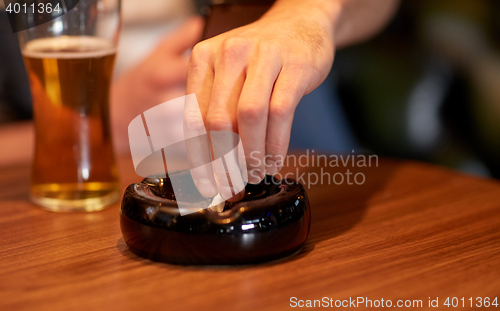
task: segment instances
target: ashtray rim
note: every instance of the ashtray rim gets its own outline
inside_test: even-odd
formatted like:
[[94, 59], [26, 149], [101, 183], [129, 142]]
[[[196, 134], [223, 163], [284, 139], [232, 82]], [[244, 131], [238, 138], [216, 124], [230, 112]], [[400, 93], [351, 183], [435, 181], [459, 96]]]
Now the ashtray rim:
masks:
[[[206, 214], [212, 221], [220, 222], [219, 221], [230, 218], [231, 222], [240, 214], [250, 209], [267, 209], [272, 206], [281, 201], [282, 197], [286, 195], [293, 197], [297, 195], [301, 192], [303, 186], [293, 179], [285, 178], [278, 180], [274, 176], [269, 176], [280, 183], [279, 187], [283, 187], [284, 191], [280, 191], [263, 198], [247, 201], [236, 202], [234, 206], [228, 210], [221, 212], [215, 212], [208, 208], [200, 208], [196, 213]], [[178, 208], [177, 201], [157, 196], [151, 190], [151, 188], [154, 184], [146, 180], [151, 179], [165, 179], [158, 177], [148, 177], [150, 178], [145, 178], [139, 183], [135, 183], [128, 186], [126, 191], [130, 190], [133, 195], [140, 200], [145, 201], [152, 206], [160, 204], [158, 207], [162, 212], [174, 215], [181, 215]], [[191, 204], [196, 208], [197, 203]], [[286, 190], [290, 190], [287, 194]]]
[[[289, 255], [302, 247], [306, 240], [310, 230], [311, 211], [308, 196], [303, 185], [291, 179], [286, 186], [293, 190], [279, 192], [264, 198], [240, 202], [227, 211], [219, 213], [211, 210], [203, 209], [197, 212], [181, 216], [177, 209], [174, 214], [172, 206], [166, 206], [153, 199], [144, 197], [133, 191], [135, 183], [126, 188], [120, 211], [120, 227], [125, 241], [132, 252], [142, 257], [167, 263], [188, 265], [195, 264], [211, 265], [246, 264], [269, 261]], [[251, 194], [253, 190], [257, 191], [261, 188], [247, 190], [247, 195]], [[174, 205], [176, 201], [165, 199], [169, 204]], [[266, 188], [256, 194], [265, 195]], [[270, 194], [278, 188], [266, 191]]]

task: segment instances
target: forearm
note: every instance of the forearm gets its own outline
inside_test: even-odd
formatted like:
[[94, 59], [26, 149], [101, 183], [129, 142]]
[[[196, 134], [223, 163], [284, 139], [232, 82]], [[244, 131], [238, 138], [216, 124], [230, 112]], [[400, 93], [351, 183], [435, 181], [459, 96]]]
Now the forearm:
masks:
[[335, 33], [337, 47], [342, 47], [365, 40], [380, 31], [387, 23], [393, 15], [398, 6], [399, 0], [343, 0], [343, 5], [342, 12], [336, 22]]
[[382, 29], [390, 19], [396, 10], [399, 0], [277, 0], [275, 4], [265, 16], [295, 16], [313, 21], [325, 30], [332, 38], [336, 48], [340, 48], [367, 39]]

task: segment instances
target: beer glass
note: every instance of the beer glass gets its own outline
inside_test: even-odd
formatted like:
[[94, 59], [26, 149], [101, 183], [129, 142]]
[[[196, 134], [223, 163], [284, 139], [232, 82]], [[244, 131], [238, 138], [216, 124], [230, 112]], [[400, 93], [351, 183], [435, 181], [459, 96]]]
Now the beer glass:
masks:
[[[120, 0], [79, 0], [75, 6], [64, 14], [50, 21], [19, 32], [20, 45], [29, 79], [33, 103], [35, 127], [35, 150], [30, 191], [32, 201], [49, 210], [61, 212], [82, 211], [97, 211], [117, 201], [120, 195], [119, 180], [114, 156], [109, 113], [109, 101], [110, 87], [120, 25]], [[67, 5], [69, 0], [63, 0]]]

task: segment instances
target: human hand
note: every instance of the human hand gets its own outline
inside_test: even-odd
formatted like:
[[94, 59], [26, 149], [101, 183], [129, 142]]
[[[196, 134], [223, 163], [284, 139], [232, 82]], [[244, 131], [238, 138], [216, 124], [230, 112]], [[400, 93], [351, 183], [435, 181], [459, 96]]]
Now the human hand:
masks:
[[[202, 133], [204, 123], [208, 131], [229, 131], [238, 133], [241, 138], [248, 170], [248, 183], [259, 183], [266, 174], [275, 174], [281, 169], [288, 147], [295, 108], [303, 95], [309, 93], [323, 82], [331, 68], [334, 56], [333, 28], [326, 15], [316, 8], [310, 10], [303, 8], [299, 13], [296, 9], [288, 10], [272, 10], [256, 22], [233, 30], [197, 44], [192, 51], [188, 69], [187, 94], [195, 93], [204, 122], [185, 114], [185, 128]], [[219, 191], [225, 199], [238, 200], [243, 197], [242, 189], [233, 189], [236, 195], [232, 198], [231, 191], [225, 191], [219, 180], [227, 180], [225, 171], [207, 166], [203, 171], [198, 170], [192, 174], [199, 191], [207, 197], [216, 195]], [[228, 172], [239, 170], [227, 163]], [[190, 158], [192, 162], [205, 162]]]

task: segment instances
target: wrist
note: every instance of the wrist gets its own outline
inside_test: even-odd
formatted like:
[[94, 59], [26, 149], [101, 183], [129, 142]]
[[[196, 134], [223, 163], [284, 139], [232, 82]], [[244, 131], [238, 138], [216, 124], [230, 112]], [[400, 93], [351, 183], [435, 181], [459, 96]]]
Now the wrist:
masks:
[[343, 0], [277, 0], [270, 10], [263, 16], [264, 19], [271, 17], [279, 18], [284, 16], [286, 19], [293, 17], [299, 20], [303, 21], [307, 20], [316, 23], [326, 33], [333, 39], [338, 21], [341, 13]]

